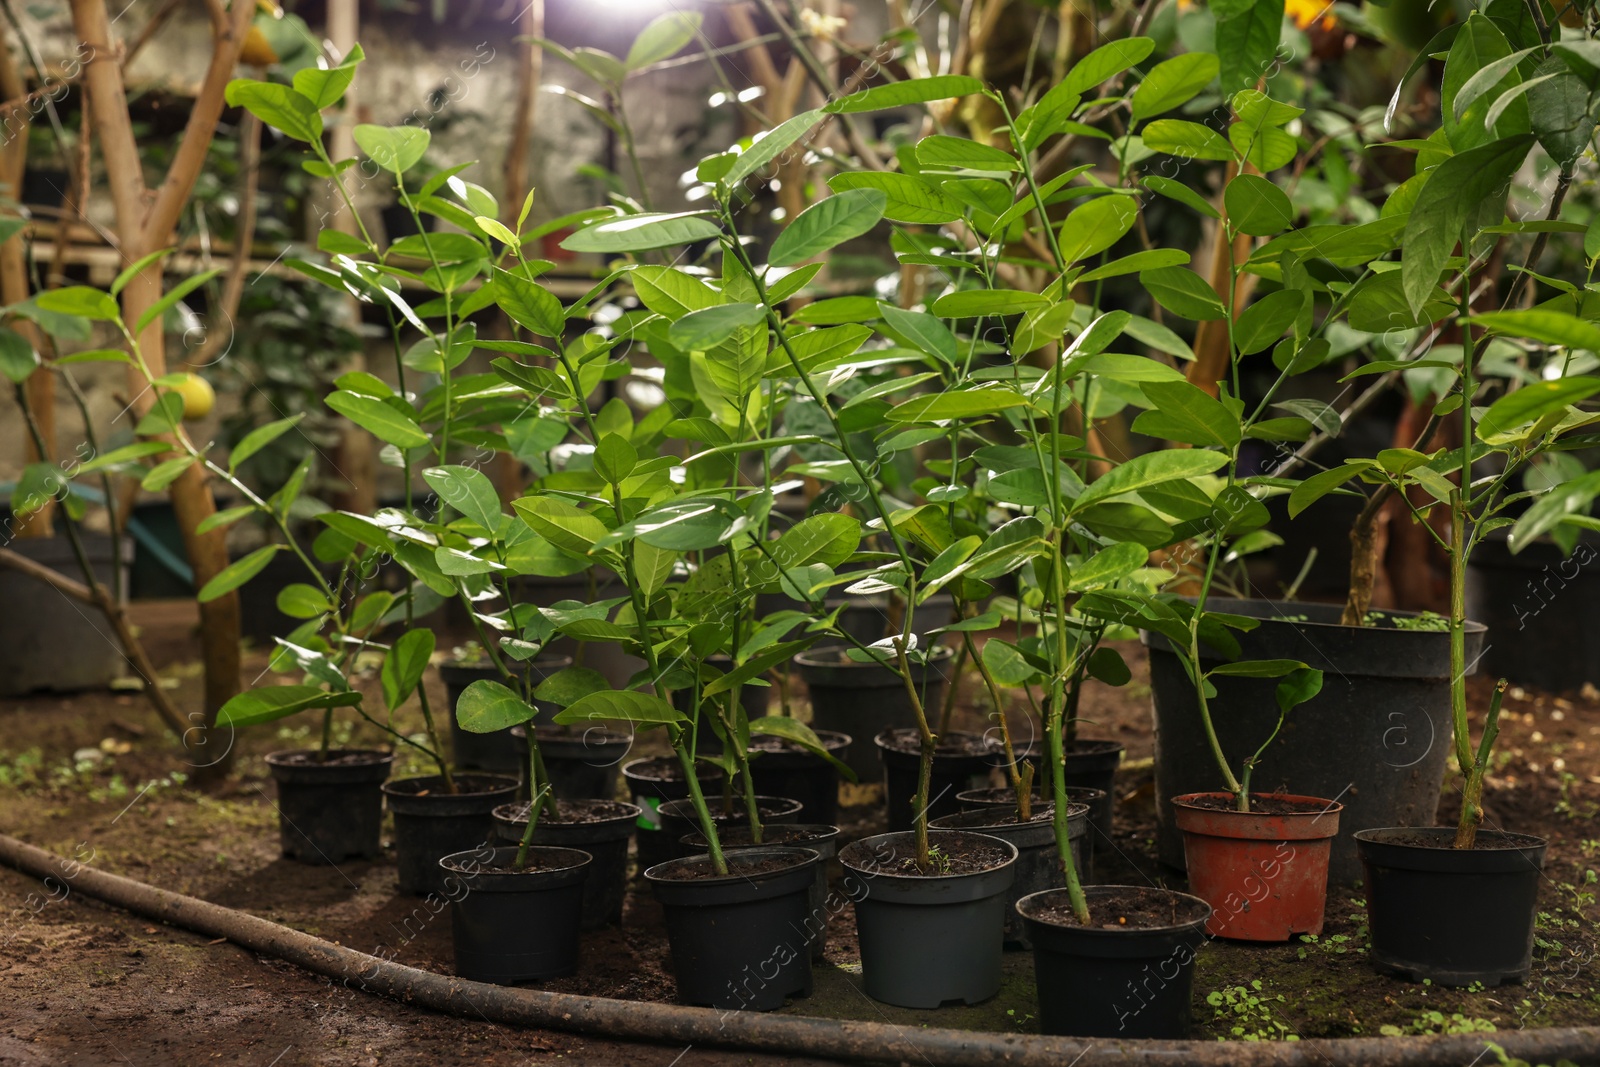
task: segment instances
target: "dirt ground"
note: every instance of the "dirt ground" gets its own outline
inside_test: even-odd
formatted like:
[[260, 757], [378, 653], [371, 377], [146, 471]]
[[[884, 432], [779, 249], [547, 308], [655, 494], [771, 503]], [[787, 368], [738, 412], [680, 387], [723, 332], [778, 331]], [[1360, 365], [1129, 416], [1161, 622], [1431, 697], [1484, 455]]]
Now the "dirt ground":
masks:
[[[0, 867], [0, 1064], [392, 1064], [577, 1062], [634, 1065], [806, 1064], [805, 1060], [642, 1045], [511, 1028], [423, 1012], [342, 988], [281, 962], [135, 918], [76, 895], [54, 901], [30, 878]], [[376, 862], [313, 869], [279, 857], [272, 787], [260, 755], [309, 743], [310, 719], [267, 727], [233, 740], [238, 775], [202, 792], [140, 696], [116, 691], [0, 701], [0, 830], [93, 866], [262, 916], [405, 964], [451, 973], [449, 917], [394, 893], [392, 854]], [[1359, 889], [1330, 893], [1327, 928], [1317, 940], [1265, 947], [1213, 942], [1200, 956], [1195, 982], [1196, 1036], [1257, 1040], [1600, 1024], [1600, 921], [1595, 872], [1600, 860], [1600, 693], [1553, 695], [1513, 689], [1486, 798], [1490, 826], [1550, 838], [1533, 973], [1525, 986], [1453, 991], [1379, 978], [1365, 961], [1365, 914]], [[1087, 734], [1123, 740], [1129, 751], [1118, 785], [1116, 841], [1100, 853], [1100, 881], [1182, 886], [1154, 862], [1149, 694], [1142, 654], [1130, 646], [1135, 681], [1120, 690], [1096, 686], [1086, 696]], [[917, 1013], [883, 1007], [861, 993], [851, 915], [837, 916], [812, 998], [790, 1003], [790, 1013], [1017, 1032], [1034, 1030], [1031, 961], [1026, 953], [1008, 953], [1003, 992], [985, 1005]], [[621, 925], [585, 936], [581, 971], [547, 989], [658, 1002], [673, 999], [672, 974], [656, 905], [636, 882]], [[183, 706], [199, 706], [191, 604], [140, 604], [137, 614], [153, 656]], [[868, 804], [842, 809], [845, 840], [881, 829], [880, 809]], [[958, 726], [978, 726], [981, 718], [965, 692]], [[362, 724], [340, 721], [337, 734], [371, 742]], [[259, 651], [246, 657], [251, 674], [266, 663]], [[1454, 797], [1446, 795], [1441, 818], [1454, 817]], [[423, 769], [400, 760], [396, 777]], [[653, 737], [637, 751], [651, 754], [661, 742]], [[445, 701], [435, 677], [434, 707]]]

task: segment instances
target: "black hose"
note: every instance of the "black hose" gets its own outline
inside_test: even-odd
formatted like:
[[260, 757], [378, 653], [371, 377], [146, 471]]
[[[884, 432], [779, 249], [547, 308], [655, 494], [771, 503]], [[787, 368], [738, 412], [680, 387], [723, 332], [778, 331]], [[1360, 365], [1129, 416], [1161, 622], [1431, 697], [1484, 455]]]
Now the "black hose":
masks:
[[1581, 1067], [1600, 1067], [1600, 1027], [1513, 1031], [1504, 1034], [1393, 1038], [1321, 1039], [1264, 1043], [1087, 1039], [991, 1033], [696, 1008], [555, 993], [472, 982], [388, 962], [248, 914], [95, 870], [0, 834], [0, 862], [47, 882], [58, 899], [78, 892], [137, 914], [284, 960], [346, 986], [453, 1015], [530, 1028], [576, 1032], [615, 1039], [709, 1046], [860, 1062], [912, 1062], [938, 1067], [1153, 1067], [1159, 1065], [1206, 1067], [1457, 1067], [1500, 1062], [1484, 1051], [1491, 1043], [1535, 1065], [1569, 1061]]

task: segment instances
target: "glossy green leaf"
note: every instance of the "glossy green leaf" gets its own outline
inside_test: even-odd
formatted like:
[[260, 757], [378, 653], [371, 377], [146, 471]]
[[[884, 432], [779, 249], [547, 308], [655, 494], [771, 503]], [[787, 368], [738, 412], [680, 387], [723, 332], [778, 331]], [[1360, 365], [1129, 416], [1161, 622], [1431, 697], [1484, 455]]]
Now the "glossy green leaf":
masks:
[[276, 554], [287, 546], [272, 544], [256, 550], [233, 562], [206, 582], [197, 595], [199, 603], [206, 603], [233, 591], [247, 582], [267, 566]]
[[771, 264], [777, 266], [795, 265], [822, 253], [844, 242], [870, 232], [882, 218], [887, 204], [887, 194], [877, 189], [855, 189], [841, 192], [812, 204], [792, 220], [774, 241], [769, 258]]

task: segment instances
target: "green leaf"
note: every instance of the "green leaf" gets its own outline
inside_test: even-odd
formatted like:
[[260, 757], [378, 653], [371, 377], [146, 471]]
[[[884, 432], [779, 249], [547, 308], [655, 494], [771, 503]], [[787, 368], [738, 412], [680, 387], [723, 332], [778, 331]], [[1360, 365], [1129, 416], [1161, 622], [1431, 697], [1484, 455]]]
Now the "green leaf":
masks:
[[952, 366], [959, 360], [959, 349], [956, 337], [940, 319], [927, 313], [904, 310], [894, 305], [880, 302], [879, 307], [885, 323], [890, 331], [912, 346]]
[[638, 460], [637, 452], [629, 440], [619, 434], [611, 433], [602, 437], [595, 450], [593, 462], [595, 471], [612, 484], [619, 485], [634, 469]]
[[1501, 335], [1516, 338], [1521, 338], [1548, 344], [1600, 353], [1600, 325], [1561, 311], [1535, 308], [1531, 309], [1488, 312], [1470, 317], [1468, 321]]
[[217, 726], [222, 727], [241, 728], [271, 722], [305, 710], [352, 706], [361, 704], [362, 694], [353, 691], [329, 692], [315, 686], [303, 685], [269, 686], [242, 693], [228, 700], [218, 711]]
[[237, 589], [263, 570], [278, 552], [287, 546], [272, 544], [256, 550], [235, 561], [207, 581], [198, 593], [197, 600], [201, 603], [207, 603]]
[[955, 390], [915, 397], [892, 408], [885, 416], [888, 421], [896, 423], [917, 422], [936, 422], [985, 416], [1027, 405], [1027, 400], [1012, 389], [999, 387], [980, 387], [971, 389]]
[[460, 465], [444, 465], [423, 470], [422, 477], [444, 502], [487, 531], [492, 537], [497, 529], [503, 514], [498, 494], [488, 476], [478, 469]]
[[1509, 534], [1508, 545], [1513, 554], [1519, 553], [1539, 537], [1555, 528], [1570, 515], [1582, 515], [1588, 512], [1596, 495], [1600, 495], [1600, 471], [1592, 471], [1558, 485], [1537, 500], [1516, 523]]
[[1090, 484], [1071, 506], [1075, 513], [1102, 501], [1124, 494], [1167, 482], [1190, 479], [1211, 473], [1227, 462], [1227, 457], [1217, 452], [1190, 449], [1159, 451], [1145, 454], [1120, 464]]
[[40, 365], [39, 358], [31, 343], [19, 333], [6, 327], [0, 327], [0, 373], [15, 384], [21, 384], [27, 380]]
[[883, 216], [893, 221], [914, 224], [938, 225], [955, 221], [963, 216], [962, 205], [934, 184], [914, 175], [895, 172], [864, 171], [842, 173], [829, 178], [828, 184], [836, 193], [860, 189], [874, 189], [882, 191], [886, 197]]
[[554, 717], [556, 723], [569, 725], [609, 720], [631, 721], [638, 729], [662, 725], [682, 724], [687, 721], [685, 716], [660, 697], [636, 691], [607, 691], [591, 693], [572, 704]]
[[1231, 162], [1236, 157], [1233, 148], [1223, 136], [1207, 127], [1193, 122], [1171, 119], [1160, 119], [1150, 122], [1144, 129], [1142, 136], [1146, 148], [1183, 158]]
[[423, 447], [430, 444], [430, 439], [413, 418], [402, 413], [381, 400], [344, 391], [337, 391], [325, 398], [326, 405], [386, 442], [404, 449]]
[[308, 143], [320, 140], [324, 128], [319, 109], [310, 99], [286, 85], [246, 79], [236, 79], [228, 84], [224, 95], [229, 106], [243, 107], [266, 124], [297, 140]]
[[1266, 678], [1271, 677], [1281, 677], [1300, 669], [1304, 669], [1306, 665], [1302, 661], [1285, 659], [1265, 659], [1260, 660], [1224, 663], [1208, 671], [1207, 675], [1219, 675]]
[[1186, 185], [1173, 179], [1157, 176], [1146, 176], [1142, 180], [1145, 185], [1157, 194], [1184, 204], [1209, 218], [1220, 218], [1220, 214], [1212, 205]]
[[522, 498], [513, 502], [513, 508], [534, 531], [563, 551], [579, 557], [586, 556], [609, 531], [603, 522], [595, 516], [562, 501], [547, 497]]
[[700, 213], [685, 212], [669, 214], [642, 214], [619, 216], [584, 228], [567, 237], [561, 244], [562, 248], [572, 252], [609, 254], [654, 250], [716, 238], [722, 232], [716, 222]]
[[1109, 249], [1131, 229], [1137, 218], [1138, 206], [1133, 197], [1118, 195], [1105, 195], [1092, 200], [1072, 211], [1060, 227], [1059, 244], [1063, 261], [1071, 264]]
[[993, 174], [1007, 174], [1021, 170], [1020, 161], [1009, 152], [965, 138], [933, 133], [915, 144], [916, 159], [924, 167], [981, 172]]
[[1130, 37], [1112, 41], [1091, 51], [1070, 68], [1062, 82], [1071, 93], [1086, 94], [1117, 74], [1143, 61], [1154, 51], [1155, 42], [1149, 37]]
[[835, 513], [826, 513], [808, 516], [786, 531], [768, 550], [781, 567], [792, 569], [818, 564], [834, 567], [842, 566], [856, 550], [862, 538], [861, 522], [852, 516]]
[[116, 322], [120, 317], [120, 310], [115, 299], [98, 289], [86, 286], [67, 286], [38, 294], [33, 302], [44, 311], [93, 320]]
[[836, 99], [822, 108], [825, 113], [856, 113], [900, 107], [980, 93], [984, 91], [984, 84], [976, 78], [956, 75], [943, 75], [923, 78], [914, 78], [879, 86]]
[[750, 734], [779, 737], [827, 760], [843, 776], [852, 782], [858, 781], [856, 772], [829, 752], [812, 729], [797, 719], [780, 715], [770, 715], [749, 719]]
[[276, 598], [276, 608], [283, 614], [290, 617], [304, 620], [317, 618], [331, 611], [332, 607], [324, 593], [315, 587], [305, 583], [291, 583], [280, 590]]
[[964, 318], [1018, 314], [1048, 305], [1048, 299], [1037, 293], [1006, 289], [975, 289], [949, 293], [937, 299], [931, 309], [934, 315], [945, 318]]
[[357, 124], [353, 131], [354, 140], [364, 153], [380, 166], [398, 175], [403, 174], [418, 163], [426, 152], [432, 137], [427, 128], [416, 126], [402, 126], [386, 127], [369, 124]]
[[566, 668], [544, 679], [532, 692], [535, 700], [565, 708], [594, 693], [609, 690], [610, 685], [605, 676], [592, 669], [574, 666]]
[[673, 268], [653, 265], [641, 265], [633, 270], [629, 275], [640, 301], [650, 310], [665, 317], [670, 321], [675, 321], [688, 313], [716, 306], [721, 302], [721, 296], [698, 279]]
[[1296, 517], [1313, 503], [1363, 472], [1372, 469], [1375, 465], [1372, 460], [1363, 459], [1348, 462], [1338, 467], [1320, 472], [1307, 478], [1297, 485], [1290, 494], [1287, 507], [1291, 519]]
[[770, 131], [747, 150], [740, 154], [721, 182], [731, 188], [763, 168], [805, 136], [825, 117], [820, 108], [800, 113], [785, 121]]
[[123, 289], [148, 266], [161, 260], [174, 252], [176, 248], [168, 247], [148, 254], [140, 258], [119, 272], [108, 291], [113, 298], [119, 296]]
[[672, 345], [684, 351], [708, 351], [735, 337], [740, 331], [764, 322], [766, 318], [766, 309], [758, 303], [736, 303], [717, 305], [688, 313], [672, 324], [668, 331], [668, 338]]
[[1295, 212], [1287, 195], [1274, 183], [1260, 176], [1246, 174], [1237, 176], [1229, 183], [1224, 192], [1224, 204], [1228, 214], [1228, 221], [1237, 231], [1254, 236], [1271, 236], [1293, 226]]
[[1254, 86], [1267, 71], [1275, 58], [1283, 28], [1285, 0], [1253, 0], [1243, 11], [1228, 18], [1217, 17], [1214, 42], [1220, 66], [1219, 76], [1222, 91], [1227, 94]]
[[1182, 250], [1156, 248], [1129, 254], [1088, 272], [1078, 278], [1078, 283], [1082, 284], [1137, 272], [1165, 267], [1187, 265], [1190, 261], [1190, 254]]
[[1503, 139], [1450, 156], [1431, 171], [1408, 216], [1402, 246], [1402, 278], [1404, 295], [1412, 312], [1419, 313], [1432, 295], [1448, 259], [1462, 235], [1466, 222], [1486, 205], [1504, 201], [1511, 179], [1523, 163], [1534, 140], [1530, 133]]
[[1240, 354], [1250, 354], [1268, 348], [1292, 328], [1305, 306], [1311, 294], [1300, 290], [1281, 290], [1263, 297], [1241, 311], [1235, 320], [1234, 339]]
[[1184, 318], [1205, 321], [1225, 318], [1226, 312], [1220, 300], [1207, 282], [1189, 268], [1173, 266], [1141, 271], [1139, 275], [1140, 283], [1163, 308]]
[[308, 66], [296, 71], [292, 79], [294, 89], [308, 100], [319, 111], [338, 103], [354, 78], [356, 65], [366, 58], [360, 44], [353, 44], [350, 51], [339, 65], [331, 69], [323, 69], [313, 66]]
[[887, 194], [877, 189], [855, 189], [841, 192], [812, 204], [790, 222], [774, 242], [768, 260], [777, 267], [795, 265], [849, 240], [870, 232], [882, 218], [887, 204]]
[[1132, 114], [1135, 119], [1147, 119], [1182, 105], [1194, 97], [1217, 77], [1220, 67], [1218, 56], [1203, 52], [1193, 52], [1179, 55], [1156, 65], [1148, 73], [1133, 94], [1131, 102]]
[[671, 11], [657, 16], [644, 26], [634, 40], [622, 64], [630, 73], [672, 57], [694, 40], [701, 28], [703, 17], [699, 12]]
[[560, 341], [565, 331], [565, 313], [558, 298], [541, 285], [520, 275], [496, 267], [491, 284], [494, 301], [509, 317], [532, 333]]
[[1324, 679], [1323, 671], [1301, 665], [1293, 671], [1275, 688], [1275, 699], [1283, 714], [1288, 714], [1293, 708], [1314, 698], [1321, 690]]
[[481, 678], [471, 683], [462, 693], [456, 705], [456, 720], [461, 729], [473, 733], [492, 733], [529, 722], [536, 716], [537, 711], [513, 691], [501, 683]]
[[1121, 655], [1115, 648], [1102, 647], [1097, 649], [1088, 657], [1087, 668], [1089, 675], [1108, 685], [1119, 687], [1127, 684], [1132, 678], [1131, 672]]
[[1160, 438], [1201, 446], [1217, 446], [1230, 448], [1240, 442], [1243, 431], [1238, 416], [1219, 400], [1187, 381], [1145, 382], [1139, 387], [1156, 407], [1136, 417], [1132, 428], [1137, 432]]
[[1068, 578], [1068, 588], [1070, 592], [1082, 592], [1109, 586], [1144, 566], [1148, 558], [1149, 550], [1141, 545], [1129, 542], [1123, 542], [1108, 546], [1088, 559], [1071, 567]]
[[304, 417], [302, 413], [259, 426], [247, 433], [234, 448], [229, 457], [229, 472], [234, 471], [243, 463], [297, 424]]
[[148, 472], [140, 482], [141, 488], [148, 492], [162, 492], [175, 481], [191, 466], [198, 461], [191, 455], [181, 455], [162, 462]]
[[143, 331], [150, 323], [158, 321], [170, 309], [176, 305], [191, 292], [222, 273], [221, 268], [216, 268], [185, 279], [165, 294], [142, 313], [132, 329], [135, 336]]
[[1527, 384], [1495, 401], [1480, 419], [1476, 429], [1480, 438], [1511, 431], [1600, 392], [1600, 378], [1584, 377], [1570, 377]]

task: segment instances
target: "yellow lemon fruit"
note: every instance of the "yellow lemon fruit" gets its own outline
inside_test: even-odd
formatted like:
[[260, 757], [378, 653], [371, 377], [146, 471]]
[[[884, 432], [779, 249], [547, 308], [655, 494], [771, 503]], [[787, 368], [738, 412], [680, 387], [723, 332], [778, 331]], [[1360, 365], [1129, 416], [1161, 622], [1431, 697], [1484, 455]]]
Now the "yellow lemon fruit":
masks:
[[172, 388], [183, 398], [183, 416], [185, 420], [197, 420], [206, 417], [213, 408], [215, 400], [214, 390], [206, 379], [194, 373], [186, 373], [180, 382]]

